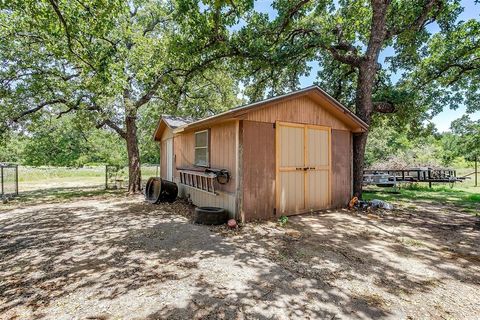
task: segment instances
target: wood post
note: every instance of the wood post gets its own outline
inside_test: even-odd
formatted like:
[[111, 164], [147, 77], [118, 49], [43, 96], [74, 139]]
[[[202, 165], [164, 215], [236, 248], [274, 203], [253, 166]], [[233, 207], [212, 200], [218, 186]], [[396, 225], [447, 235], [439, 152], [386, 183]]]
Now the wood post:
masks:
[[1, 172], [0, 170], [1, 180], [1, 192], [3, 198], [4, 195], [4, 169], [2, 165], [0, 168]]
[[479, 186], [478, 185], [478, 156], [475, 156], [475, 187]]
[[16, 182], [15, 189], [16, 194], [18, 197], [19, 191], [19, 184], [18, 175], [19, 177], [18, 172], [18, 165], [16, 165], [15, 168], [15, 184]]

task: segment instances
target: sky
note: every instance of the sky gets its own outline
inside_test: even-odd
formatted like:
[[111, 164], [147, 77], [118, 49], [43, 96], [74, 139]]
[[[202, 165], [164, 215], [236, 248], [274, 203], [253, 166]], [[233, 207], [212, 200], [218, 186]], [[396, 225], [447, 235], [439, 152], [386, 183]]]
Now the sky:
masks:
[[[451, 122], [454, 120], [459, 118], [465, 114], [465, 106], [461, 105], [455, 111], [446, 106], [443, 111], [431, 119], [431, 120], [435, 125], [439, 132], [449, 131]], [[475, 5], [475, 0], [461, 0], [461, 4], [465, 9], [460, 16], [458, 20], [480, 19], [480, 3]], [[276, 16], [276, 12], [271, 6], [272, 0], [255, 0], [255, 9], [260, 12], [268, 13], [271, 19]], [[318, 64], [312, 62], [308, 64], [312, 67], [310, 74], [307, 76], [300, 77], [300, 83], [302, 88], [312, 85], [315, 81], [318, 69], [319, 69]], [[392, 48], [387, 48], [381, 53], [380, 57], [381, 63], [388, 56], [392, 54], [393, 52]], [[480, 119], [480, 111], [470, 114], [470, 118], [474, 120]], [[433, 33], [438, 32], [438, 26], [434, 24], [429, 27], [429, 31]], [[399, 75], [393, 75], [391, 80], [395, 81], [398, 79]]]

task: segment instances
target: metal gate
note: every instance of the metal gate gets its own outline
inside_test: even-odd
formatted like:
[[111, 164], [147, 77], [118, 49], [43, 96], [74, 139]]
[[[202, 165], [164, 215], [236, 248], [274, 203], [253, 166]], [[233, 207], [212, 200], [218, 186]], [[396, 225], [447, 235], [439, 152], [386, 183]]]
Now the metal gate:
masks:
[[108, 189], [119, 189], [126, 188], [128, 184], [128, 167], [123, 166], [111, 165], [107, 165], [105, 172], [105, 187], [108, 191]]
[[[105, 189], [123, 189], [128, 187], [128, 166], [110, 165], [106, 165], [105, 170]], [[155, 165], [145, 164], [141, 165], [142, 179], [142, 188], [144, 188], [147, 181], [149, 177], [160, 177], [160, 166], [156, 164]]]
[[6, 198], [18, 195], [18, 165], [8, 164], [0, 164], [0, 176], [1, 198]]

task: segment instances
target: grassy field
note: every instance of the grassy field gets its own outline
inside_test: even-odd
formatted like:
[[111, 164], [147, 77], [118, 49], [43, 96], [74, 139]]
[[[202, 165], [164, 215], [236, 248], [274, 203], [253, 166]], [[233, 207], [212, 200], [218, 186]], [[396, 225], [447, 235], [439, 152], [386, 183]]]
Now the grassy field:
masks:
[[[453, 205], [458, 207], [465, 211], [473, 214], [480, 215], [480, 186], [474, 187], [474, 176], [471, 176], [471, 179], [466, 179], [464, 182], [456, 183], [452, 186], [449, 184], [434, 184], [430, 189], [427, 183], [415, 184], [402, 184], [397, 193], [391, 188], [383, 188], [368, 186], [364, 191], [364, 200], [378, 199], [398, 203], [409, 203], [413, 202], [420, 204], [423, 202], [440, 204], [445, 205]], [[457, 171], [457, 176], [461, 177], [473, 171], [472, 169], [461, 169]]]
[[[105, 166], [97, 166], [93, 167], [74, 168], [54, 167], [19, 167], [19, 194], [26, 199], [44, 196], [62, 199], [69, 199], [76, 196], [83, 196], [96, 195], [105, 188]], [[430, 189], [427, 184], [408, 184], [402, 185], [398, 192], [394, 193], [391, 188], [366, 187], [364, 195], [365, 200], [377, 199], [406, 204], [426, 202], [457, 206], [466, 212], [480, 215], [480, 187], [474, 187], [474, 176], [461, 183], [457, 183], [452, 187], [448, 184], [436, 184]], [[158, 167], [145, 165], [142, 169], [142, 175], [144, 182], [150, 177], [158, 175]], [[128, 180], [128, 172], [125, 167], [118, 175], [118, 179]], [[472, 169], [462, 169], [457, 171], [457, 176], [462, 176], [473, 171]]]
[[[101, 188], [105, 187], [105, 166], [98, 166], [77, 168], [59, 167], [28, 167], [20, 166], [18, 174], [19, 176], [19, 193], [25, 192], [49, 189], [97, 187]], [[157, 176], [158, 166], [148, 166], [146, 165], [142, 167], [142, 177], [145, 180], [152, 176]], [[128, 171], [124, 169], [118, 174], [117, 179], [128, 181]]]

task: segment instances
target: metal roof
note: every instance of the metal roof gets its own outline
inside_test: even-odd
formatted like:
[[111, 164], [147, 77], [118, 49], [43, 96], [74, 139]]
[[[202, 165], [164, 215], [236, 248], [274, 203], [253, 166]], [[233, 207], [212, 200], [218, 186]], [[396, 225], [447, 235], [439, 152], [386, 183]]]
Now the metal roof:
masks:
[[196, 121], [197, 120], [191, 117], [184, 117], [168, 115], [161, 115], [162, 118], [170, 128], [175, 129], [179, 127], [183, 126]]

